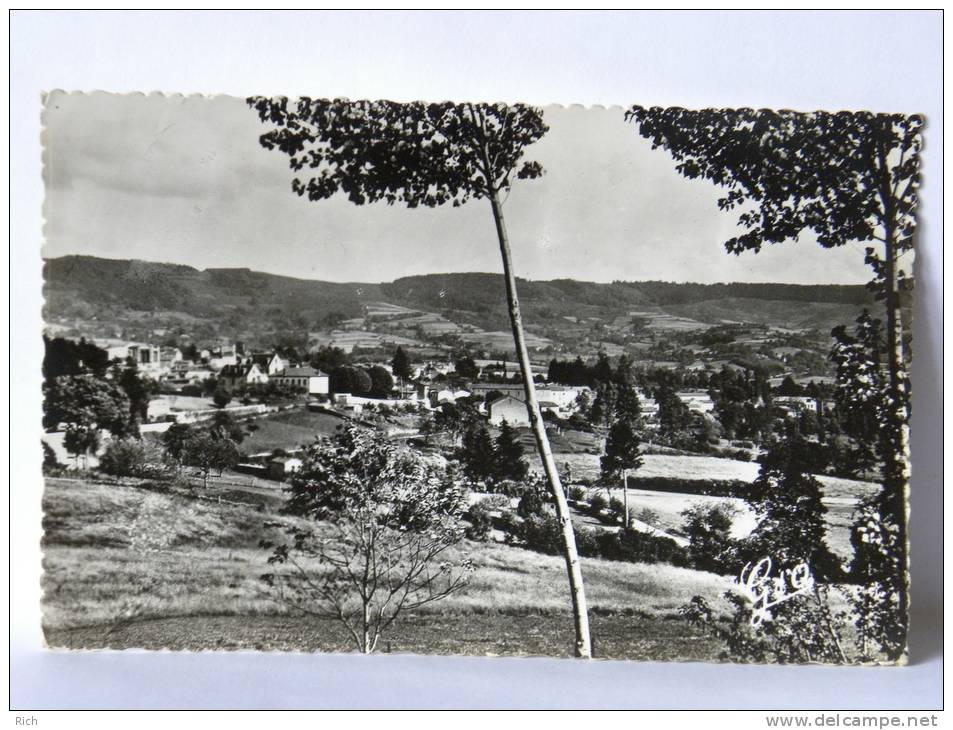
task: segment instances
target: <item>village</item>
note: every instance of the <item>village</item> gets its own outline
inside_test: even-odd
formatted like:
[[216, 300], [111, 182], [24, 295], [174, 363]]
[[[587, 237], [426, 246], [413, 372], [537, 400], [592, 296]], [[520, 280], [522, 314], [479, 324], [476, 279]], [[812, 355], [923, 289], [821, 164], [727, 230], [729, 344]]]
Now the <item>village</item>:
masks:
[[[531, 455], [534, 450], [520, 368], [503, 349], [489, 350], [485, 332], [473, 326], [458, 327], [444, 318], [377, 301], [365, 307], [365, 317], [346, 321], [313, 337], [310, 352], [288, 347], [254, 349], [239, 341], [222, 338], [196, 343], [180, 329], [176, 345], [116, 338], [78, 338], [102, 350], [107, 361], [134, 367], [150, 395], [140, 417], [139, 431], [157, 439], [174, 424], [207, 424], [222, 417], [240, 421], [247, 437], [239, 445], [240, 462], [218, 476], [227, 482], [229, 471], [282, 481], [301, 464], [300, 454], [317, 436], [325, 436], [342, 423], [355, 422], [381, 429], [390, 436], [432, 451], [438, 445], [448, 457], [457, 444], [439, 425], [443, 411], [464, 406], [494, 434], [506, 423]], [[627, 349], [585, 336], [581, 345], [570, 325], [561, 341], [531, 339], [536, 397], [555, 451], [566, 466], [579, 461], [576, 477], [597, 477], [608, 424], [592, 418], [602, 377], [568, 372], [608, 366], [610, 358], [631, 373], [644, 449], [671, 455], [695, 454], [753, 461], [760, 453], [751, 434], [725, 434], [709, 382], [720, 372], [751, 375], [745, 364], [758, 361], [775, 414], [795, 420], [809, 414], [815, 418], [834, 407], [826, 367], [819, 376], [816, 360], [801, 368], [811, 333], [735, 323], [707, 326], [695, 321], [642, 311], [608, 323], [608, 329], [623, 334], [636, 330], [649, 345], [631, 344]], [[61, 464], [79, 464], [79, 458], [66, 447], [65, 432], [54, 427], [43, 438]], [[676, 425], [665, 402], [659, 419], [658, 387], [669, 381], [679, 384], [671, 393], [684, 413]], [[83, 466], [94, 467], [110, 439], [104, 431], [96, 449], [83, 455]], [[460, 332], [484, 336], [483, 343], [458, 339]], [[308, 426], [318, 417], [325, 419], [313, 433]], [[588, 353], [588, 364], [578, 353], [570, 368], [571, 352]], [[590, 329], [607, 331], [595, 317]], [[764, 393], [753, 404], [764, 408]], [[296, 418], [299, 425], [278, 424]], [[633, 328], [633, 321], [649, 325]]]

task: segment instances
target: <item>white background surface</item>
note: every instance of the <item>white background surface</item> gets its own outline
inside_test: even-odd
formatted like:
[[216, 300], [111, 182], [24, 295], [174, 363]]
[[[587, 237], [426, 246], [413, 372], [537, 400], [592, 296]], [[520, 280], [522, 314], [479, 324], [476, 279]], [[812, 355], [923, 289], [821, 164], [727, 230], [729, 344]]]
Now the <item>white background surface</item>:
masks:
[[[11, 436], [11, 707], [22, 709], [69, 708], [630, 707], [634, 708], [925, 709], [941, 706], [941, 406], [942, 183], [941, 16], [938, 12], [794, 13], [566, 13], [154, 13], [44, 13], [15, 11], [11, 18], [11, 422], [17, 425]], [[41, 243], [40, 92], [50, 89], [292, 95], [522, 101], [531, 103], [634, 104], [849, 109], [924, 113], [926, 120], [916, 306], [911, 520], [913, 603], [911, 666], [900, 668], [769, 667], [558, 660], [230, 653], [54, 652], [43, 649], [39, 623], [40, 527]]]

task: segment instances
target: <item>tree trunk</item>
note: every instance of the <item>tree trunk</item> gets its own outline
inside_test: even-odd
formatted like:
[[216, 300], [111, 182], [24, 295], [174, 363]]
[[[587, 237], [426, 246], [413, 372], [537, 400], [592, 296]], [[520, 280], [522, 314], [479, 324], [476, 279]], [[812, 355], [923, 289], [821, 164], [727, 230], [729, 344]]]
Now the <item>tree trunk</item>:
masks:
[[369, 607], [368, 603], [364, 600], [362, 612], [362, 644], [361, 651], [365, 654], [371, 654], [373, 649], [370, 635], [370, 624]]
[[556, 505], [557, 517], [560, 523], [563, 542], [563, 555], [566, 563], [571, 595], [576, 638], [575, 653], [577, 657], [588, 658], [592, 656], [587, 604], [578, 554], [568, 506], [548, 439], [537, 399], [531, 366], [526, 345], [511, 258], [511, 254], [501, 204], [496, 190], [491, 187], [490, 199], [497, 231], [503, 264], [508, 305], [517, 358], [522, 372], [527, 411], [548, 484]]
[[623, 473], [623, 529], [627, 529], [629, 525], [629, 517], [627, 500], [628, 490], [628, 481], [629, 471], [627, 468]]
[[897, 283], [897, 252], [894, 239], [895, 233], [893, 226], [887, 225], [885, 238], [886, 286], [885, 296], [887, 362], [888, 366], [888, 386], [890, 401], [888, 405], [889, 430], [884, 451], [884, 485], [886, 504], [891, 514], [897, 521], [899, 530], [898, 543], [901, 553], [899, 558], [903, 574], [898, 576], [900, 599], [899, 608], [905, 631], [908, 618], [909, 560], [907, 552], [907, 504], [909, 484], [909, 399], [902, 347], [902, 329], [900, 305], [900, 294]]
[[899, 575], [885, 575], [884, 582], [898, 592], [898, 610], [904, 645], [907, 637], [908, 615], [909, 565], [907, 539], [907, 503], [909, 484], [909, 399], [902, 347], [902, 329], [897, 264], [901, 249], [898, 238], [903, 236], [897, 225], [897, 205], [888, 158], [889, 152], [880, 141], [877, 146], [875, 163], [879, 176], [879, 193], [882, 205], [884, 236], [884, 300], [885, 304], [888, 392], [886, 427], [882, 429], [881, 440], [884, 464], [882, 490], [878, 507], [882, 517], [896, 522]]

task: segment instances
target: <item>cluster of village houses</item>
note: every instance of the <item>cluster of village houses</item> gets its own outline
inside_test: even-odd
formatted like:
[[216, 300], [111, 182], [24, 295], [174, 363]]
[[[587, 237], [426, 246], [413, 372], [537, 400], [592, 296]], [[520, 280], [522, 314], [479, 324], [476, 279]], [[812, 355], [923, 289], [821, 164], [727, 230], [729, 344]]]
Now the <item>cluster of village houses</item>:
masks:
[[[186, 360], [180, 350], [146, 343], [97, 339], [96, 344], [106, 350], [110, 358], [133, 359], [143, 372], [172, 390], [216, 377], [218, 386], [231, 393], [249, 386], [272, 383], [297, 389], [307, 397], [327, 400], [343, 410], [359, 413], [369, 404], [381, 402], [377, 399], [358, 397], [348, 393], [331, 393], [328, 374], [311, 367], [288, 362], [275, 352], [247, 352], [241, 343], [226, 342], [215, 348], [200, 350], [198, 362]], [[484, 403], [481, 407], [491, 425], [500, 425], [504, 420], [514, 426], [529, 426], [523, 384], [516, 382], [500, 382], [507, 373], [507, 363], [482, 362], [485, 380], [474, 381], [467, 389], [445, 387], [437, 378], [453, 371], [453, 363], [434, 361], [417, 365], [411, 383], [397, 383], [392, 405], [411, 404], [431, 408], [472, 396], [479, 396]], [[576, 411], [579, 397], [588, 387], [538, 383], [535, 391], [541, 410], [567, 419]], [[711, 413], [714, 406], [707, 392], [698, 390], [677, 393], [690, 410], [703, 414]], [[816, 402], [810, 398], [791, 397], [778, 400], [778, 405], [787, 410], [798, 408], [816, 409]], [[642, 392], [642, 413], [650, 423], [658, 408], [649, 394]], [[390, 372], [390, 363], [383, 362], [378, 364]]]
[[[309, 366], [300, 366], [286, 361], [276, 352], [246, 352], [241, 343], [225, 343], [214, 349], [199, 351], [200, 362], [186, 360], [179, 349], [158, 346], [146, 343], [97, 339], [96, 344], [106, 350], [110, 359], [132, 359], [143, 373], [154, 378], [171, 390], [200, 383], [215, 376], [219, 387], [232, 393], [248, 386], [272, 383], [293, 387], [310, 397], [326, 398], [342, 408], [359, 413], [365, 405], [379, 401], [346, 393], [331, 394], [328, 374]], [[453, 372], [452, 362], [428, 362], [417, 366], [412, 378], [417, 384], [400, 384], [395, 388], [396, 404], [410, 403], [432, 408], [475, 395], [485, 399], [488, 394], [496, 394], [484, 406], [490, 424], [499, 425], [505, 420], [513, 426], [528, 425], [523, 386], [519, 383], [476, 381], [467, 389], [443, 387], [436, 382], [439, 376]], [[577, 400], [586, 387], [571, 387], [554, 384], [541, 384], [536, 387], [541, 409], [568, 418], [576, 409]], [[485, 373], [491, 376], [506, 374], [495, 372], [496, 363], [486, 363]], [[378, 363], [389, 371], [389, 363]]]
[[260, 352], [246, 353], [243, 343], [226, 343], [215, 349], [204, 349], [199, 352], [200, 362], [186, 360], [179, 348], [161, 347], [147, 343], [95, 340], [95, 344], [107, 351], [110, 359], [132, 359], [143, 372], [172, 388], [201, 383], [209, 377], [216, 377], [218, 382], [226, 391], [234, 391], [246, 386], [271, 382], [300, 389], [310, 395], [329, 395], [329, 375], [309, 366], [300, 367], [284, 360], [275, 352]]

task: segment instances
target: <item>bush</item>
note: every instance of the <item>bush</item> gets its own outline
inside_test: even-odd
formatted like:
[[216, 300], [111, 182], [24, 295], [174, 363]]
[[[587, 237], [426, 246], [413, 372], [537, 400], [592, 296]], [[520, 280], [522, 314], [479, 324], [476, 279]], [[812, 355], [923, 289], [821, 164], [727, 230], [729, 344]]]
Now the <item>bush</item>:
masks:
[[[576, 527], [575, 536], [578, 554], [583, 557], [608, 559], [617, 561], [655, 563], [664, 562], [683, 567], [690, 565], [688, 551], [680, 546], [671, 538], [655, 536], [628, 528], [616, 532]], [[522, 521], [512, 512], [504, 512], [496, 525], [504, 532], [506, 544], [516, 545], [539, 552], [554, 555], [562, 553], [562, 536], [558, 519], [547, 513], [533, 515]]]
[[621, 518], [624, 514], [625, 508], [623, 501], [613, 496], [609, 501], [608, 508], [612, 514]]
[[603, 556], [610, 559], [632, 562], [656, 563], [661, 562], [670, 563], [677, 566], [687, 566], [689, 562], [687, 551], [670, 538], [666, 537], [653, 535], [629, 528], [624, 528], [616, 533], [607, 533], [602, 544]]
[[595, 515], [599, 514], [608, 507], [608, 502], [602, 494], [596, 493], [589, 498], [589, 507], [591, 512]]
[[498, 520], [497, 525], [500, 530], [504, 533], [505, 542], [509, 544], [519, 544], [522, 540], [522, 522], [513, 512], [504, 511]]
[[100, 459], [100, 470], [110, 475], [122, 477], [144, 477], [153, 476], [158, 470], [159, 456], [142, 441], [134, 439], [117, 439], [110, 441]]
[[575, 485], [569, 487], [568, 492], [568, 499], [575, 501], [584, 501], [586, 493], [585, 489], [580, 486]]
[[509, 480], [493, 480], [486, 483], [486, 489], [491, 492], [512, 497], [522, 496], [526, 487], [520, 482]]
[[655, 511], [649, 508], [642, 508], [635, 516], [635, 518], [644, 523], [654, 527], [658, 525], [659, 519], [659, 514]]
[[466, 518], [470, 524], [466, 527], [465, 532], [467, 538], [472, 540], [481, 541], [486, 541], [489, 537], [492, 526], [491, 510], [485, 502], [477, 502], [471, 506], [466, 514]]
[[600, 538], [602, 535], [607, 534], [600, 530], [589, 529], [585, 528], [577, 528], [574, 530], [576, 539], [577, 551], [581, 557], [602, 557]]
[[558, 520], [550, 515], [533, 515], [522, 522], [519, 532], [519, 536], [524, 544], [531, 549], [547, 554], [557, 555], [562, 553], [562, 539], [560, 526]]
[[213, 395], [213, 402], [216, 407], [223, 408], [233, 399], [230, 393], [223, 389], [217, 389]]
[[54, 451], [45, 441], [41, 441], [43, 453], [43, 469], [60, 469], [62, 466], [58, 460]]
[[709, 505], [695, 504], [681, 513], [685, 520], [683, 529], [690, 542], [688, 552], [693, 568], [722, 574], [733, 573], [738, 569], [737, 546], [730, 536], [735, 510], [732, 506], [719, 504]]
[[520, 499], [517, 509], [517, 513], [520, 517], [527, 518], [533, 515], [542, 514], [543, 510], [543, 501], [537, 489], [530, 487], [525, 491]]
[[509, 508], [511, 502], [511, 498], [505, 495], [499, 494], [491, 494], [483, 499], [480, 503], [482, 505], [489, 511], [495, 511]]

